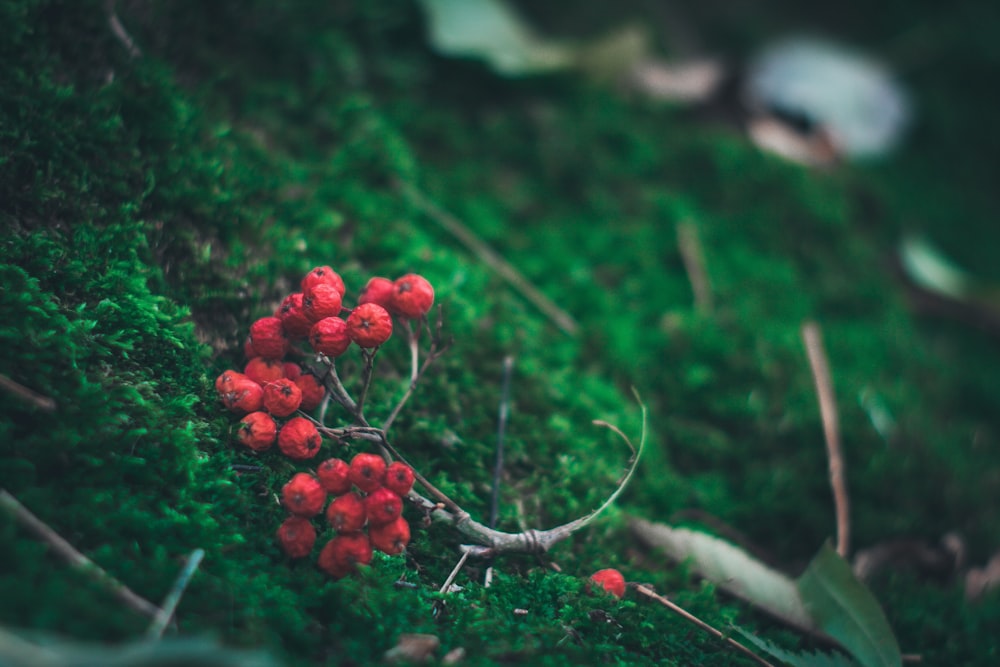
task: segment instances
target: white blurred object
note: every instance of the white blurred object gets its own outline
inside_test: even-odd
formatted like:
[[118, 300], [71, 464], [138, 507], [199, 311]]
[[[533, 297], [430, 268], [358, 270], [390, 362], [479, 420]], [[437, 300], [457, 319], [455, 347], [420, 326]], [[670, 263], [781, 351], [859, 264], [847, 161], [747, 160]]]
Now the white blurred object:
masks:
[[911, 117], [910, 104], [904, 91], [881, 64], [845, 47], [817, 39], [799, 37], [779, 42], [768, 48], [749, 65], [744, 89], [745, 101], [753, 112], [795, 118], [820, 127], [829, 135], [839, 153], [848, 158], [874, 157], [887, 153], [897, 144]]

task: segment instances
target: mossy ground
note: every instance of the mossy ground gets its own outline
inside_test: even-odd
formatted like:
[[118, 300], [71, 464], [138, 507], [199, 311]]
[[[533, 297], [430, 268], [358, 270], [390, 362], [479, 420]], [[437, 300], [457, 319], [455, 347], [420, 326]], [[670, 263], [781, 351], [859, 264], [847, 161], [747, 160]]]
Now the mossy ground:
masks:
[[[935, 541], [951, 530], [962, 534], [975, 564], [1000, 548], [1000, 356], [995, 341], [974, 330], [915, 317], [885, 264], [904, 232], [921, 231], [982, 277], [997, 280], [995, 92], [985, 85], [997, 63], [996, 10], [972, 1], [953, 8], [858, 4], [812, 20], [900, 60], [921, 117], [900, 154], [880, 164], [811, 172], [758, 152], [739, 133], [569, 77], [504, 81], [476, 63], [444, 60], [427, 49], [418, 7], [411, 2], [126, 2], [118, 10], [144, 54], [133, 60], [109, 28], [103, 2], [0, 1], [0, 244], [0, 372], [57, 401], [54, 415], [5, 394], [0, 409], [0, 484], [100, 566], [149, 599], [159, 601], [192, 548], [207, 550], [177, 615], [181, 635], [212, 635], [233, 646], [262, 648], [289, 664], [375, 663], [403, 631], [436, 633], [445, 650], [466, 647], [466, 664], [734, 664], [739, 659], [668, 612], [633, 598], [620, 603], [582, 593], [583, 576], [616, 565], [632, 580], [650, 581], [711, 623], [759, 627], [788, 642], [791, 635], [637, 548], [623, 526], [627, 512], [661, 521], [693, 508], [732, 525], [788, 568], [803, 564], [834, 531], [819, 415], [798, 329], [805, 318], [821, 322], [840, 400], [856, 546], [903, 536]], [[368, 276], [420, 271], [434, 282], [454, 344], [393, 428], [396, 441], [423, 471], [479, 517], [486, 515], [503, 357], [516, 356], [501, 527], [556, 525], [596, 506], [612, 489], [628, 455], [619, 441], [589, 423], [602, 418], [638, 435], [641, 422], [629, 389], [634, 386], [650, 408], [650, 448], [636, 479], [614, 512], [553, 551], [561, 576], [524, 557], [501, 560], [493, 588], [484, 589], [478, 566], [463, 573], [442, 614], [433, 615], [435, 593], [457, 558], [458, 535], [442, 526], [417, 530], [407, 559], [380, 558], [363, 577], [332, 584], [309, 563], [288, 563], [272, 540], [283, 513], [271, 497], [295, 467], [278, 456], [253, 457], [233, 447], [232, 418], [216, 405], [210, 379], [240, 362], [241, 337], [316, 263], [337, 266], [355, 294]], [[0, 519], [0, 623], [84, 639], [125, 640], [140, 636], [147, 622], [66, 565], [4, 515]], [[873, 582], [903, 648], [932, 664], [994, 665], [998, 656], [999, 596], [969, 606], [957, 581], [929, 582], [903, 571]], [[416, 186], [455, 214], [580, 322], [578, 338], [562, 333], [401, 195], [397, 182]], [[784, 6], [726, 14], [709, 1], [690, 14], [708, 42], [741, 56], [763, 36], [810, 18]], [[696, 225], [717, 305], [710, 316], [695, 311], [675, 233], [680, 222]], [[562, 16], [555, 8], [529, 9], [541, 25], [590, 33], [652, 3], [632, 2]], [[373, 411], [390, 403], [403, 350], [388, 350]], [[896, 421], [895, 437], [883, 440], [859, 399], [875, 395]], [[262, 472], [238, 474], [232, 463], [261, 463]], [[416, 589], [392, 586], [403, 575]]]

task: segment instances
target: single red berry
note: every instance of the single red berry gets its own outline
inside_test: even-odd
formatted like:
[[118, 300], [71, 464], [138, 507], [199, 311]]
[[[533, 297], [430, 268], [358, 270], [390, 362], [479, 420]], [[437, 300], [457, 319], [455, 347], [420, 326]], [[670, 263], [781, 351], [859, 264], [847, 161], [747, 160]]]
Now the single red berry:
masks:
[[278, 432], [278, 447], [288, 457], [297, 460], [304, 460], [312, 458], [319, 452], [322, 441], [321, 436], [311, 421], [302, 417], [294, 417], [285, 423]]
[[357, 565], [362, 564], [366, 565], [370, 563], [373, 555], [372, 547], [367, 536], [363, 533], [339, 534], [329, 541], [322, 549], [318, 560], [319, 567], [335, 578], [340, 578], [354, 571]]
[[371, 492], [364, 501], [369, 524], [373, 526], [384, 525], [393, 521], [401, 515], [402, 509], [402, 501], [399, 495], [384, 487], [380, 487]]
[[393, 300], [396, 289], [395, 283], [387, 278], [381, 277], [373, 277], [367, 283], [359, 295], [358, 304], [373, 303], [380, 305], [388, 311], [392, 311], [393, 307]]
[[259, 384], [241, 374], [240, 376], [219, 395], [226, 409], [239, 413], [247, 413], [261, 410], [263, 403], [263, 390]]
[[246, 376], [236, 370], [226, 370], [217, 377], [214, 384], [216, 391], [221, 394], [224, 393], [233, 386], [233, 383]]
[[352, 483], [349, 476], [350, 467], [348, 463], [338, 458], [331, 458], [322, 462], [317, 469], [317, 476], [326, 491], [335, 496], [340, 496], [347, 493], [351, 490]]
[[309, 341], [315, 352], [334, 358], [343, 354], [350, 347], [351, 339], [348, 335], [346, 322], [339, 317], [326, 317], [316, 322], [312, 327], [309, 334]]
[[394, 310], [402, 316], [411, 319], [418, 319], [424, 317], [430, 310], [434, 301], [434, 290], [429, 281], [417, 274], [408, 274], [394, 281], [395, 291], [392, 302]]
[[282, 366], [284, 377], [294, 381], [298, 379], [302, 374], [302, 368], [297, 363], [291, 362], [284, 362]]
[[363, 348], [372, 348], [377, 347], [387, 341], [392, 333], [392, 319], [388, 311], [380, 305], [373, 303], [366, 303], [358, 306], [352, 311], [347, 320], [347, 331], [351, 339]]
[[392, 491], [401, 497], [405, 497], [411, 490], [414, 482], [414, 474], [412, 468], [408, 465], [400, 461], [395, 461], [387, 467], [383, 482], [384, 486]]
[[338, 316], [342, 309], [342, 295], [333, 285], [321, 283], [310, 288], [304, 292], [303, 301], [303, 309], [306, 316], [314, 323], [324, 318]]
[[617, 569], [602, 569], [591, 575], [590, 581], [596, 584], [612, 595], [620, 599], [624, 596], [625, 590], [625, 581], [623, 576]]
[[247, 414], [241, 421], [237, 433], [237, 437], [242, 444], [257, 452], [266, 451], [273, 445], [277, 438], [278, 427], [273, 418], [265, 412], [258, 411]]
[[288, 337], [294, 340], [307, 338], [312, 322], [305, 312], [303, 304], [303, 293], [299, 292], [291, 294], [284, 299], [274, 315], [279, 318]]
[[254, 357], [248, 362], [244, 370], [244, 375], [261, 385], [262, 387], [271, 382], [275, 381], [284, 377], [284, 370], [282, 362], [274, 359], [270, 359], [262, 357]]
[[315, 376], [308, 374], [303, 374], [294, 380], [295, 384], [299, 387], [302, 395], [302, 400], [299, 409], [307, 412], [315, 409], [321, 404], [325, 394], [325, 389]]
[[271, 414], [277, 417], [287, 417], [299, 409], [302, 398], [301, 391], [296, 383], [286, 377], [264, 385], [264, 392], [263, 401], [265, 409]]
[[273, 317], [263, 317], [254, 322], [250, 329], [250, 340], [256, 354], [265, 358], [280, 359], [285, 355], [288, 349], [289, 342], [280, 319]]
[[350, 464], [349, 477], [352, 483], [365, 493], [369, 493], [380, 487], [386, 470], [386, 463], [380, 456], [369, 453], [360, 453], [355, 455]]
[[290, 516], [282, 523], [277, 532], [277, 536], [284, 552], [291, 558], [302, 558], [309, 555], [313, 548], [316, 538], [316, 530], [308, 519], [298, 516]]
[[282, 487], [282, 497], [283, 505], [293, 514], [297, 516], [310, 517], [320, 514], [327, 499], [327, 494], [317, 478], [308, 473], [297, 473]]
[[327, 508], [326, 516], [329, 523], [338, 533], [349, 533], [359, 531], [364, 527], [367, 521], [367, 517], [364, 500], [355, 492], [349, 492], [334, 498]]
[[328, 284], [336, 288], [342, 297], [346, 292], [346, 288], [343, 280], [340, 275], [328, 266], [320, 266], [312, 269], [302, 280], [300, 286], [303, 293], [307, 291], [309, 288], [322, 283]]
[[249, 360], [250, 359], [260, 356], [258, 352], [254, 349], [252, 341], [249, 336], [245, 340], [243, 347], [244, 357]]
[[373, 548], [389, 555], [396, 555], [402, 552], [411, 539], [410, 526], [404, 517], [400, 516], [391, 522], [380, 526], [371, 526], [368, 531], [369, 540]]

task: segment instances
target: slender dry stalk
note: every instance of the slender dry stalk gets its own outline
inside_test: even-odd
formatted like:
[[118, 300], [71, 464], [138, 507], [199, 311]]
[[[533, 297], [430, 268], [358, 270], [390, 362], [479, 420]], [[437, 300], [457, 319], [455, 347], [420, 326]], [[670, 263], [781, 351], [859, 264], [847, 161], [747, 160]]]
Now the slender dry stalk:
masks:
[[184, 592], [191, 578], [203, 559], [205, 554], [204, 550], [199, 548], [194, 550], [187, 559], [185, 566], [179, 574], [171, 590], [160, 607], [158, 612], [147, 630], [147, 638], [159, 639], [173, 616]]
[[805, 322], [802, 327], [801, 334], [804, 342], [816, 388], [823, 426], [827, 450], [830, 479], [834, 497], [837, 528], [837, 552], [842, 557], [847, 558], [849, 551], [850, 530], [849, 503], [840, 438], [838, 411], [826, 354], [824, 350], [820, 328], [815, 322]]
[[3, 389], [34, 405], [38, 408], [47, 412], [52, 412], [56, 410], [57, 404], [52, 398], [43, 395], [13, 380], [4, 374], [0, 374], [0, 389]]
[[142, 55], [141, 51], [127, 31], [117, 15], [115, 7], [116, 3], [115, 0], [106, 0], [105, 7], [110, 29], [114, 35], [125, 48], [131, 58], [136, 58]]
[[696, 309], [703, 314], [709, 314], [713, 308], [713, 298], [702, 247], [697, 229], [694, 223], [686, 221], [678, 224], [676, 231], [678, 242], [678, 246], [692, 289]]

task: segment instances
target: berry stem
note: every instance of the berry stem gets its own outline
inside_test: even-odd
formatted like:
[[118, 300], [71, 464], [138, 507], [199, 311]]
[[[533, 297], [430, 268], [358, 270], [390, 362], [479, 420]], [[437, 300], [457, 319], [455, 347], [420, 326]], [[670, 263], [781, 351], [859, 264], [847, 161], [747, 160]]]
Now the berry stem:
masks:
[[364, 420], [363, 413], [363, 409], [364, 405], [372, 379], [374, 367], [374, 360], [378, 351], [377, 347], [370, 350], [362, 348], [362, 356], [364, 360], [364, 367], [362, 371], [362, 385], [360, 395], [356, 405], [355, 417], [359, 422], [368, 423]]

